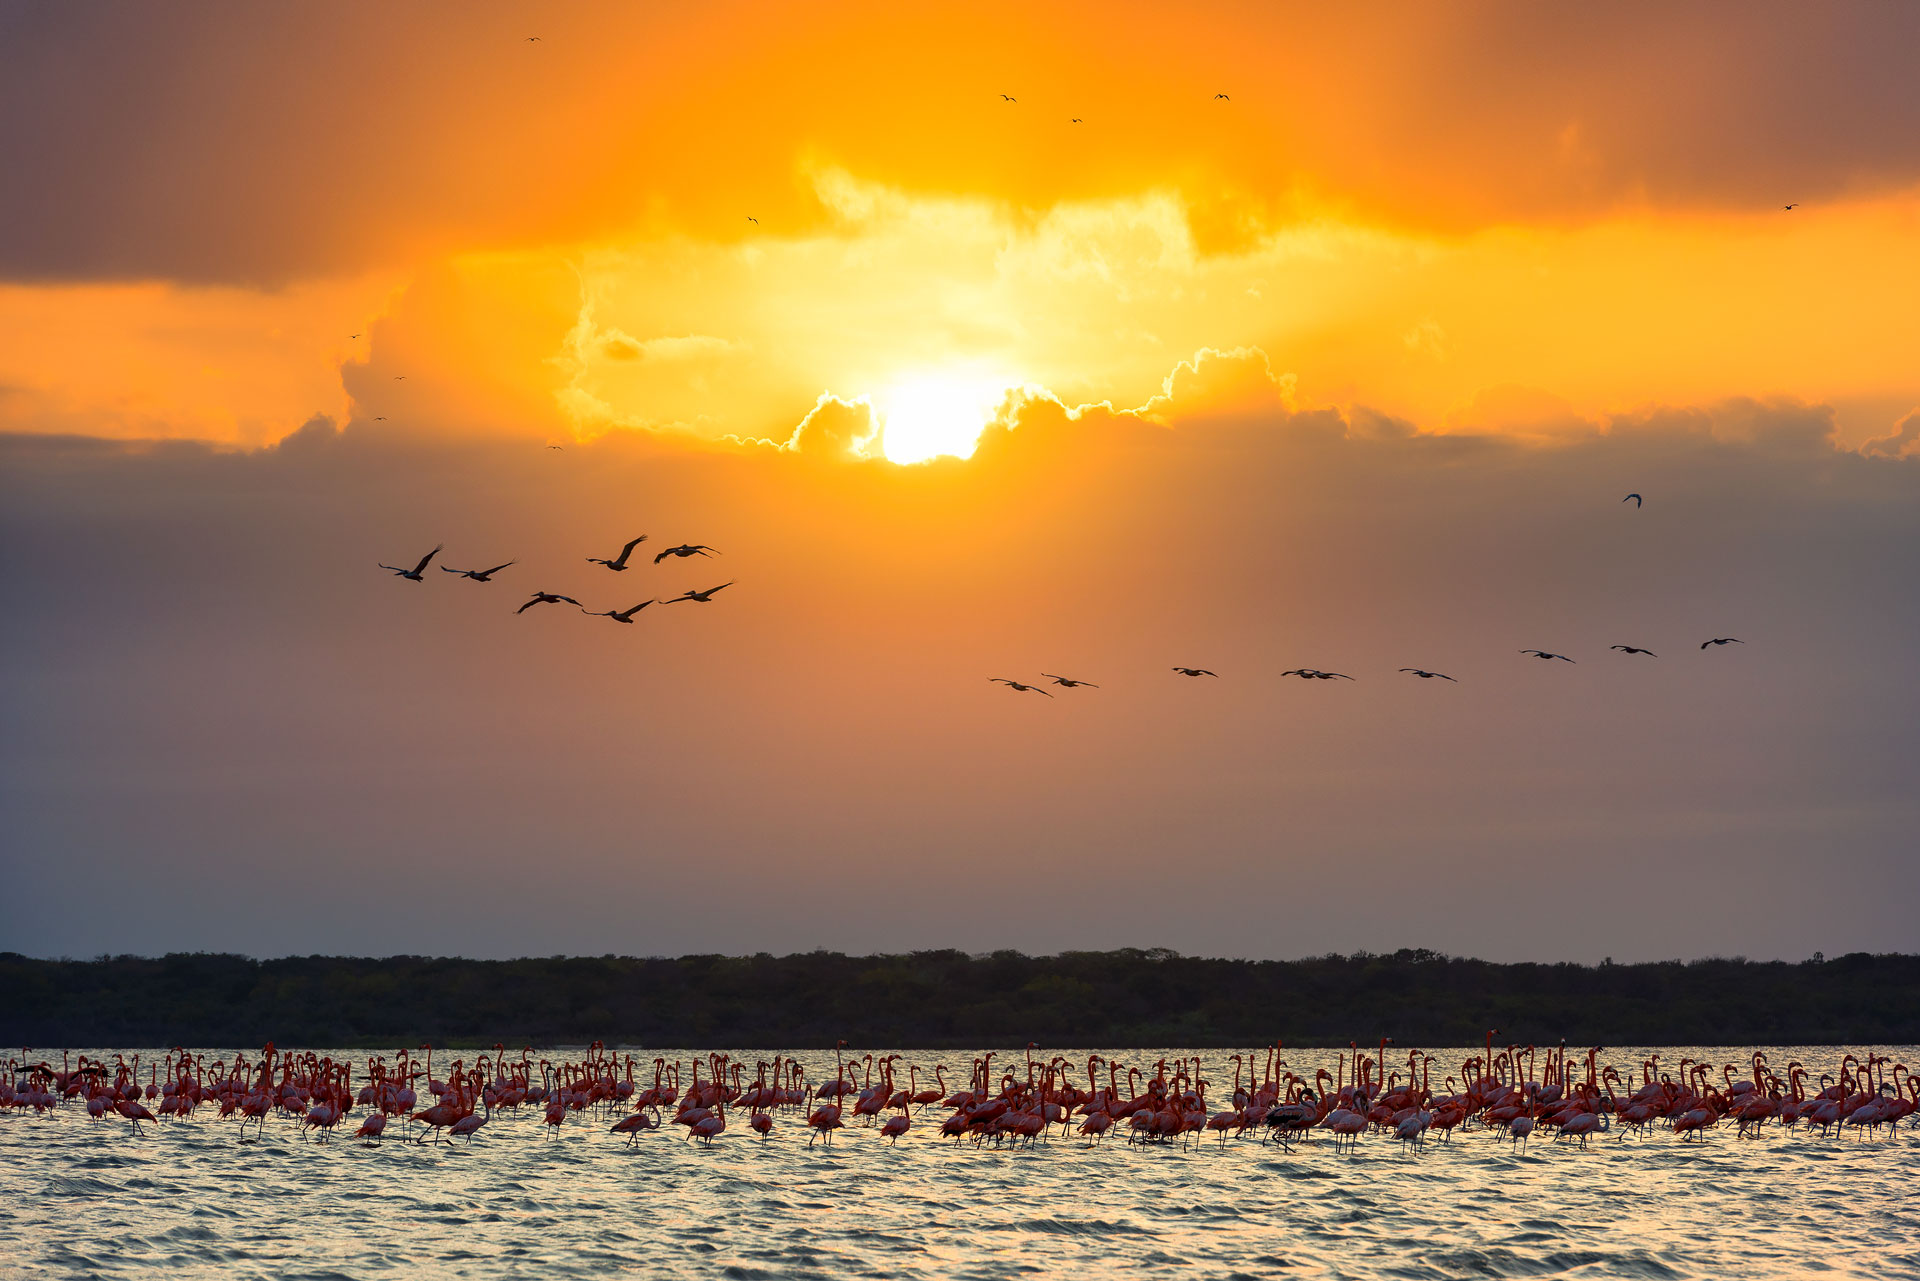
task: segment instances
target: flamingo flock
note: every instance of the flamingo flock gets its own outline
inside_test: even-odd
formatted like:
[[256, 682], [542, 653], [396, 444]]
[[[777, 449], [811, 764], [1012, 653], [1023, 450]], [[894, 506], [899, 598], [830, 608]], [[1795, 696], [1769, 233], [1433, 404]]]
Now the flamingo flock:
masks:
[[1656, 1052], [1623, 1070], [1598, 1062], [1601, 1051], [1495, 1045], [1490, 1032], [1485, 1045], [1434, 1080], [1437, 1056], [1415, 1049], [1401, 1062], [1383, 1038], [1374, 1053], [1358, 1048], [1304, 1077], [1290, 1069], [1280, 1044], [1229, 1058], [1235, 1077], [1219, 1099], [1199, 1057], [1182, 1055], [1131, 1067], [1101, 1055], [1034, 1057], [1034, 1045], [996, 1070], [997, 1051], [976, 1056], [950, 1084], [946, 1062], [924, 1070], [897, 1052], [848, 1060], [839, 1044], [833, 1077], [813, 1084], [799, 1061], [783, 1054], [749, 1065], [727, 1053], [647, 1063], [594, 1042], [579, 1059], [535, 1059], [531, 1048], [446, 1060], [442, 1080], [430, 1046], [353, 1061], [265, 1046], [259, 1055], [212, 1059], [179, 1048], [142, 1068], [139, 1054], [42, 1061], [10, 1058], [0, 1082], [0, 1116], [54, 1112], [77, 1101], [92, 1121], [126, 1120], [135, 1134], [210, 1111], [258, 1140], [270, 1124], [324, 1141], [363, 1110], [351, 1136], [365, 1141], [470, 1142], [497, 1117], [538, 1113], [543, 1137], [553, 1140], [591, 1125], [635, 1145], [647, 1134], [683, 1127], [688, 1141], [712, 1145], [738, 1119], [760, 1141], [790, 1129], [825, 1147], [852, 1122], [893, 1145], [918, 1130], [934, 1140], [1002, 1145], [1061, 1140], [1149, 1144], [1254, 1138], [1286, 1146], [1325, 1137], [1335, 1150], [1350, 1149], [1372, 1134], [1414, 1146], [1473, 1132], [1520, 1147], [1545, 1136], [1585, 1144], [1600, 1134], [1621, 1140], [1664, 1132], [1693, 1143], [1728, 1127], [1737, 1138], [1755, 1138], [1769, 1126], [1825, 1136], [1890, 1134], [1920, 1106], [1920, 1080], [1885, 1054], [1848, 1055], [1819, 1076], [1796, 1060], [1777, 1072], [1760, 1050], [1738, 1065], [1683, 1059], [1667, 1067]]

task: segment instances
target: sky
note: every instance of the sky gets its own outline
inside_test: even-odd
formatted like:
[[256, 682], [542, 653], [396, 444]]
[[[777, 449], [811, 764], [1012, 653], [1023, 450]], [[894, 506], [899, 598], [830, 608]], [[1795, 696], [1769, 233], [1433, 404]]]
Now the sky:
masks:
[[[1920, 101], [1909, 85], [1920, 12], [1909, 5], [967, 5], [715, 5], [0, 6], [0, 615], [0, 948], [44, 956], [177, 951], [523, 954], [1146, 947], [1255, 958], [1424, 946], [1496, 959], [1624, 959], [1920, 949], [1920, 663]], [[722, 583], [712, 602], [649, 606], [627, 627], [559, 603], [513, 612], [537, 589], [609, 611]], [[491, 582], [386, 574], [444, 543], [437, 567], [512, 565]], [[590, 565], [644, 533], [631, 570]], [[1021, 693], [1045, 671], [1098, 684]], [[652, 561], [685, 541], [718, 554]]]

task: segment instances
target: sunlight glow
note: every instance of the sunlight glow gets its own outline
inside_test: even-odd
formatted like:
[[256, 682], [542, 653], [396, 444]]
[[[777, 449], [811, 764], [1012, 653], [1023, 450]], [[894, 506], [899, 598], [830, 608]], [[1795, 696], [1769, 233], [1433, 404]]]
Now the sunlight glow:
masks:
[[1016, 380], [952, 374], [929, 373], [914, 375], [897, 382], [876, 398], [882, 426], [881, 445], [885, 458], [897, 464], [915, 463], [941, 456], [968, 458], [973, 454], [980, 433], [992, 417], [1007, 388], [1018, 385]]

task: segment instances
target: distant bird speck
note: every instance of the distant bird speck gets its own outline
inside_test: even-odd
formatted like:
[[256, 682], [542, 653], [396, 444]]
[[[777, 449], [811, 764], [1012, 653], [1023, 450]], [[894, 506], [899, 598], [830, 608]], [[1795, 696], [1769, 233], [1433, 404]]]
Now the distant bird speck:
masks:
[[428, 553], [411, 569], [407, 569], [382, 563], [378, 567], [389, 570], [399, 577], [416, 582], [422, 582], [424, 571], [443, 545], [438, 545]]
[[509, 561], [485, 570], [459, 570], [441, 566], [441, 571], [451, 573], [480, 582], [489, 582], [494, 574], [517, 562]]
[[999, 95], [1005, 102], [1012, 103], [1016, 103], [1017, 99], [1009, 95], [1003, 93]]
[[755, 217], [750, 215], [746, 217], [747, 221], [755, 225], [759, 225], [759, 220]]
[[624, 611], [586, 611], [582, 606], [582, 612], [594, 616], [603, 616], [624, 624], [632, 624], [635, 616], [642, 610], [651, 605], [659, 602], [650, 599], [635, 605]]
[[690, 601], [700, 603], [709, 603], [714, 594], [726, 587], [733, 584], [729, 581], [713, 588], [700, 591], [689, 590], [681, 596], [667, 600], [660, 603], [680, 603], [684, 601]]
[[643, 534], [628, 542], [616, 558], [586, 558], [589, 563], [598, 563], [615, 572], [623, 572], [628, 568], [627, 561], [634, 548], [642, 542], [646, 541], [648, 536]]
[[1636, 492], [1627, 495], [1621, 500], [1623, 503], [1630, 500], [1635, 502], [1637, 509], [1643, 506], [1643, 501], [1642, 496]]
[[520, 614], [537, 604], [562, 602], [575, 604], [578, 608], [581, 604], [573, 598], [561, 594], [542, 591], [536, 591], [531, 598], [515, 611], [516, 615]]
[[1231, 100], [1229, 95], [1225, 93], [1216, 93], [1214, 96], [1214, 100], [1219, 101], [1229, 101]]
[[1783, 206], [1784, 210], [1790, 211], [1797, 207], [1797, 203], [1790, 203]]

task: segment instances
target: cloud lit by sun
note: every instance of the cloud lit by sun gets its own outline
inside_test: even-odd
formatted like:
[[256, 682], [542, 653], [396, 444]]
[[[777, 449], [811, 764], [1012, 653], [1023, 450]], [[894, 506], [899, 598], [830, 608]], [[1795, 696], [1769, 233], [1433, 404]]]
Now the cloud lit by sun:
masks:
[[900, 379], [874, 398], [881, 429], [880, 448], [886, 459], [897, 464], [911, 464], [943, 456], [967, 458], [973, 454], [979, 437], [1008, 390], [1017, 385], [1017, 380], [950, 373], [921, 373]]

